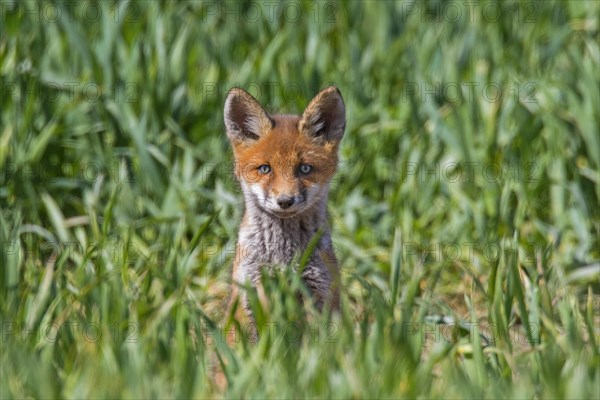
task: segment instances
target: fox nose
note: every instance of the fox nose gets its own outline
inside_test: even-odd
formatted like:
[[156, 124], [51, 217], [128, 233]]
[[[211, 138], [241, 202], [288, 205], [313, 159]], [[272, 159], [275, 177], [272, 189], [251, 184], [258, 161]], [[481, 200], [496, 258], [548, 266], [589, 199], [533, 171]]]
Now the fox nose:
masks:
[[294, 197], [290, 196], [285, 196], [285, 195], [277, 198], [277, 203], [282, 209], [286, 209], [290, 207], [294, 204]]

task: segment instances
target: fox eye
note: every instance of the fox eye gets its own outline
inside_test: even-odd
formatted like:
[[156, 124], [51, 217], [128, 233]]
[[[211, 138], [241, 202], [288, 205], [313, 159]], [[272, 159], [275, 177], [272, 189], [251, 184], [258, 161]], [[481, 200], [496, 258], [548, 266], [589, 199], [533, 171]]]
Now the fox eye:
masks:
[[258, 171], [262, 174], [267, 174], [271, 171], [271, 167], [269, 165], [265, 164], [258, 166]]
[[307, 174], [311, 172], [313, 168], [311, 165], [307, 164], [301, 164], [300, 167], [300, 172], [303, 174]]

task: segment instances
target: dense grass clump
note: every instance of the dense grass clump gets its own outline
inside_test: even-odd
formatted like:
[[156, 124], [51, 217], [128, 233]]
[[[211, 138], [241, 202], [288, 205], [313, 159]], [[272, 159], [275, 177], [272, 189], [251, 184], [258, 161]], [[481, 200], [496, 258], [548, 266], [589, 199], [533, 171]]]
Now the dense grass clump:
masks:
[[[0, 321], [2, 325], [0, 398], [295, 397], [600, 398], [600, 76], [599, 3], [595, 1], [351, 2], [93, 2], [0, 1]], [[272, 111], [300, 112], [315, 92], [335, 82], [345, 97], [348, 117], [339, 170], [332, 182], [330, 204], [334, 241], [343, 270], [343, 313], [330, 320], [294, 300], [303, 288], [291, 269], [264, 279], [268, 304], [249, 294], [263, 333], [255, 346], [241, 337], [233, 347], [222, 340], [232, 322], [222, 314], [243, 200], [232, 174], [232, 156], [224, 133], [222, 110], [225, 94], [232, 85], [247, 89]], [[229, 383], [224, 392], [213, 384], [211, 376], [220, 364]]]

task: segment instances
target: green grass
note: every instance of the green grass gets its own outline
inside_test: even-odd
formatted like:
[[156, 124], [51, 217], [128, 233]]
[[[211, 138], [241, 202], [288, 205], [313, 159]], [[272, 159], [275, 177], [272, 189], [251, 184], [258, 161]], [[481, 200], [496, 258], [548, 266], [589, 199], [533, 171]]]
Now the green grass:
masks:
[[[2, 325], [0, 392], [1, 398], [174, 397], [505, 398], [600, 398], [600, 116], [600, 7], [598, 1], [484, 2], [478, 4], [426, 2], [287, 2], [283, 6], [201, 2], [68, 2], [61, 15], [51, 3], [2, 1], [0, 5], [0, 166], [0, 321]], [[330, 204], [334, 240], [343, 271], [343, 314], [330, 321], [293, 300], [300, 285], [291, 272], [264, 279], [271, 305], [252, 304], [267, 329], [256, 346], [242, 340], [230, 348], [219, 339], [234, 247], [243, 201], [232, 174], [232, 159], [221, 117], [226, 90], [236, 85], [246, 88], [272, 111], [301, 112], [314, 93], [334, 82], [346, 100], [348, 120], [339, 171], [332, 184]], [[211, 372], [222, 359], [230, 385], [224, 394], [211, 384]]]

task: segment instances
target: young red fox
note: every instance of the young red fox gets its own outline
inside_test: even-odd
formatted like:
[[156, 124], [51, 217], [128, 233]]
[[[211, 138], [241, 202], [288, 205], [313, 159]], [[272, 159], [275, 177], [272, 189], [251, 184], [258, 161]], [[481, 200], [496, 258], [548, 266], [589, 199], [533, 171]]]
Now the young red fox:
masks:
[[248, 283], [256, 287], [260, 293], [261, 269], [276, 265], [289, 265], [293, 258], [302, 254], [315, 234], [322, 233], [302, 274], [302, 279], [312, 295], [316, 308], [321, 309], [325, 306], [332, 310], [337, 310], [339, 306], [339, 273], [327, 220], [327, 203], [329, 183], [336, 170], [338, 159], [338, 148], [345, 131], [345, 106], [340, 91], [335, 87], [331, 86], [318, 93], [301, 115], [269, 115], [251, 95], [238, 88], [231, 89], [225, 101], [224, 114], [226, 132], [233, 148], [235, 160], [235, 174], [241, 185], [245, 201], [245, 211], [240, 228], [232, 276], [233, 284], [230, 306], [236, 303], [239, 296], [247, 316], [252, 322], [252, 316], [245, 293], [240, 293], [237, 285]]

